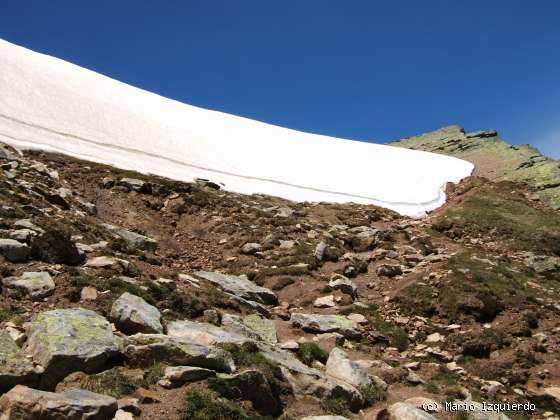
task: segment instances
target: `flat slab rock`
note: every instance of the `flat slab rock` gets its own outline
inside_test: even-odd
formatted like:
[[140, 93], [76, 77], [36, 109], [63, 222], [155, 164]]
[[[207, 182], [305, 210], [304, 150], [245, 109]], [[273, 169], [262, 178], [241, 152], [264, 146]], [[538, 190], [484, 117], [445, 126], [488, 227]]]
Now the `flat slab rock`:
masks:
[[34, 420], [38, 419], [45, 420], [106, 420], [112, 418], [117, 410], [117, 402], [114, 398], [79, 389], [70, 390], [60, 393], [42, 391], [18, 385], [0, 397], [0, 419], [5, 420], [15, 419], [20, 420]]
[[143, 333], [163, 333], [163, 327], [161, 323], [161, 314], [157, 308], [149, 304], [143, 299], [135, 295], [125, 292], [113, 303], [111, 310], [110, 317], [113, 321], [118, 329], [126, 334]]
[[371, 380], [368, 374], [368, 370], [358, 363], [350, 360], [346, 352], [336, 347], [331, 350], [331, 351], [326, 364], [326, 374], [328, 375], [344, 381], [358, 388], [363, 386], [367, 386], [371, 384]]
[[32, 356], [34, 361], [44, 367], [45, 371], [41, 378], [41, 387], [48, 389], [53, 389], [59, 381], [72, 372], [81, 371], [88, 373], [93, 373], [102, 369], [112, 358], [118, 354], [118, 342], [112, 331], [111, 325], [105, 318], [90, 310], [78, 309], [59, 309], [41, 313], [27, 326], [28, 344], [28, 351]]
[[116, 226], [109, 224], [102, 224], [102, 226], [118, 237], [122, 239], [130, 250], [142, 250], [146, 251], [155, 252], [158, 247], [158, 243], [156, 240], [121, 227]]
[[186, 320], [171, 321], [167, 325], [167, 332], [168, 336], [191, 342], [200, 345], [208, 346], [227, 343], [238, 344], [242, 344], [257, 337], [256, 333], [253, 337], [248, 337], [236, 331], [232, 331], [226, 328], [216, 326], [211, 324]]
[[245, 299], [254, 301], [265, 304], [274, 305], [278, 304], [278, 299], [276, 295], [272, 290], [259, 286], [248, 280], [246, 276], [243, 275], [239, 276], [224, 274], [216, 272], [199, 271], [194, 273], [195, 276], [208, 281], [216, 285], [225, 291]]
[[36, 300], [49, 296], [55, 291], [55, 284], [52, 278], [48, 272], [24, 272], [20, 277], [7, 277], [2, 280], [3, 286], [9, 289], [13, 289], [21, 291], [28, 295], [31, 299]]
[[29, 360], [7, 331], [0, 331], [0, 392], [6, 391], [18, 384], [34, 385], [38, 378], [37, 374], [35, 371], [33, 363]]
[[136, 334], [125, 339], [122, 352], [128, 363], [134, 366], [149, 366], [158, 361], [178, 366], [192, 366], [205, 368], [222, 372], [231, 373], [236, 370], [234, 362], [230, 353], [222, 349], [207, 345], [195, 344], [191, 340], [160, 334]]
[[293, 326], [303, 329], [305, 331], [316, 333], [325, 333], [336, 332], [341, 334], [348, 339], [355, 339], [361, 337], [361, 334], [357, 327], [356, 323], [346, 317], [339, 315], [323, 315], [299, 313], [293, 313], [291, 316], [291, 321]]

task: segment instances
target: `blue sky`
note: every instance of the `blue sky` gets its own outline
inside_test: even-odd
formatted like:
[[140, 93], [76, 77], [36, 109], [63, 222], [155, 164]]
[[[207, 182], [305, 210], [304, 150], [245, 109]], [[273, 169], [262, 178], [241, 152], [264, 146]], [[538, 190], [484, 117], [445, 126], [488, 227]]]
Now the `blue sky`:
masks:
[[461, 124], [467, 131], [496, 128], [504, 139], [512, 143], [531, 143], [549, 155], [560, 158], [560, 2], [553, 0], [533, 2], [515, 0], [471, 1], [373, 1], [287, 0], [283, 1], [243, 0], [161, 1], [127, 0], [90, 2], [29, 0], [25, 2], [4, 2], [0, 18], [0, 37], [35, 50], [56, 56], [142, 88], [195, 105], [223, 111], [301, 130], [348, 138], [381, 142], [427, 131], [451, 124]]

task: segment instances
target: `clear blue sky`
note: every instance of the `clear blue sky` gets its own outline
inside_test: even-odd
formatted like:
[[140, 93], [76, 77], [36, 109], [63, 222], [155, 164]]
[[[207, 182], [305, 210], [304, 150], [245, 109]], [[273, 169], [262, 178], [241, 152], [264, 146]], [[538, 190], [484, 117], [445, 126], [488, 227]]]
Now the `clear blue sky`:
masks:
[[348, 138], [382, 142], [457, 123], [469, 130], [496, 128], [509, 143], [531, 143], [547, 154], [560, 158], [560, 0], [415, 1], [243, 0], [160, 1], [126, 0], [67, 1], [28, 0], [2, 3], [0, 19], [0, 37], [38, 51], [53, 55], [128, 83], [186, 102], [301, 130]]

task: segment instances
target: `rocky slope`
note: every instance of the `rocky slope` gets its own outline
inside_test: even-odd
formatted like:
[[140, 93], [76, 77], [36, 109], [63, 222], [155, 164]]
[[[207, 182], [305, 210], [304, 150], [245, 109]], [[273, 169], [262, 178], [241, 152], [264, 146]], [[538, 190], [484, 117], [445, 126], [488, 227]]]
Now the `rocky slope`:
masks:
[[[298, 203], [261, 195], [248, 196], [222, 191], [218, 185], [204, 179], [190, 184], [137, 174], [53, 154], [31, 152], [21, 155], [7, 147], [0, 147], [0, 393], [0, 419], [195, 419], [482, 419], [557, 418], [560, 407], [560, 303], [560, 219], [558, 212], [535, 200], [526, 185], [471, 177], [448, 191], [449, 203], [423, 220], [413, 220], [374, 206]], [[482, 403], [535, 403], [535, 411], [524, 405], [500, 414], [484, 410]], [[468, 404], [474, 411], [445, 412], [445, 402]]]
[[388, 143], [393, 146], [417, 150], [422, 150], [456, 157], [469, 161], [475, 165], [474, 175], [482, 176], [494, 181], [500, 181], [504, 180], [520, 182], [526, 182], [539, 197], [556, 209], [560, 208], [560, 162], [543, 156], [538, 150], [528, 145], [513, 146], [500, 139], [495, 131], [482, 131], [467, 133], [459, 126], [449, 126], [432, 132], [395, 141]]

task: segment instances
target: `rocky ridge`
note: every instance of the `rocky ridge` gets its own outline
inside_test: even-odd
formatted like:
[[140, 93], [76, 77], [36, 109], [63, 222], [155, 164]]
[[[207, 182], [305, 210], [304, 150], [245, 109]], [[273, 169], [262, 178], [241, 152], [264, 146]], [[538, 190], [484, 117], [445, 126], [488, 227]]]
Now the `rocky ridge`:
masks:
[[538, 150], [529, 145], [523, 145], [513, 146], [501, 140], [495, 130], [467, 133], [460, 127], [456, 125], [442, 128], [435, 131], [390, 142], [388, 145], [437, 153], [456, 157], [469, 161], [475, 165], [474, 175], [484, 177], [494, 181], [505, 181], [526, 182], [536, 194], [535, 199], [539, 198], [556, 209], [560, 208], [560, 162], [543, 156]]

